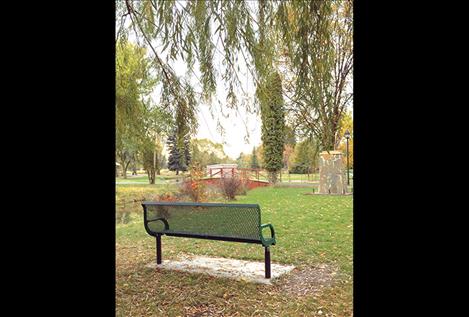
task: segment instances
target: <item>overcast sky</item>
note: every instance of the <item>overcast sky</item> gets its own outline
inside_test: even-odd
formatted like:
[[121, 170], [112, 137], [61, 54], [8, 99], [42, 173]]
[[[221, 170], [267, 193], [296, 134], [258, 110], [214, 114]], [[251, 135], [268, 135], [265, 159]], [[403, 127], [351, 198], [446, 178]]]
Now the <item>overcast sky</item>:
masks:
[[[239, 156], [240, 152], [247, 153], [251, 153], [253, 146], [258, 146], [261, 144], [260, 131], [260, 118], [253, 114], [248, 114], [241, 110], [240, 109], [240, 114], [234, 113], [228, 118], [226, 119], [221, 116], [219, 116], [225, 131], [223, 136], [216, 130], [216, 121], [211, 116], [207, 105], [201, 105], [198, 114], [199, 129], [196, 138], [205, 138], [210, 139], [215, 142], [224, 144], [224, 150], [227, 155], [235, 159]], [[248, 144], [245, 139], [247, 135], [246, 130], [246, 125], [249, 132]]]

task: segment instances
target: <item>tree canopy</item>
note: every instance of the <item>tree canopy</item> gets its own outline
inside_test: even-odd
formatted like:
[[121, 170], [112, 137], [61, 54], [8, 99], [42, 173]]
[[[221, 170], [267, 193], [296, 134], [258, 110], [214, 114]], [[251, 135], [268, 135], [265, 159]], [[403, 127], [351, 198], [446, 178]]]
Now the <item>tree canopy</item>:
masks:
[[200, 166], [204, 167], [211, 164], [226, 163], [234, 163], [235, 161], [226, 155], [223, 148], [223, 144], [214, 142], [210, 140], [206, 139], [192, 139], [191, 145], [192, 161], [199, 164]]
[[[332, 149], [336, 143], [341, 118], [346, 107], [351, 103], [353, 96], [350, 87], [353, 64], [352, 35], [352, 0], [280, 1], [139, 1], [123, 0], [117, 2], [117, 42], [127, 38], [132, 31], [151, 53], [152, 66], [157, 78], [161, 81], [161, 96], [159, 104], [163, 109], [182, 114], [175, 121], [180, 130], [196, 128], [197, 124], [195, 115], [198, 103], [203, 101], [213, 107], [212, 98], [216, 92], [217, 85], [224, 84], [227, 92], [225, 105], [219, 108], [222, 112], [231, 109], [237, 110], [242, 107], [251, 112], [258, 111], [258, 99], [256, 105], [249, 104], [243, 96], [245, 92], [241, 83], [243, 69], [249, 72], [255, 84], [259, 96], [269, 93], [264, 80], [273, 69], [279, 71], [285, 84], [284, 93], [288, 118], [303, 135], [314, 135], [324, 150]], [[173, 65], [181, 63], [187, 67], [186, 76], [177, 76]]]
[[[157, 171], [160, 167], [155, 163], [161, 159], [161, 139], [169, 130], [173, 120], [171, 114], [153, 103], [149, 95], [153, 90], [158, 81], [151, 71], [151, 59], [147, 56], [145, 48], [122, 40], [116, 47], [116, 156], [123, 169], [123, 176], [126, 177], [126, 170], [130, 163], [136, 164], [137, 161], [141, 161], [147, 170]], [[154, 157], [154, 164], [149, 164], [150, 156]], [[149, 179], [155, 179], [153, 174]]]
[[284, 143], [286, 138], [285, 131], [285, 122], [284, 103], [282, 93], [282, 86], [280, 77], [278, 72], [272, 72], [266, 79], [266, 88], [270, 91], [270, 95], [262, 94], [258, 97], [261, 105], [261, 118], [262, 122], [261, 137], [263, 145], [263, 166], [269, 173], [269, 181], [275, 183], [277, 180], [277, 175], [283, 166], [283, 159]]
[[344, 160], [345, 164], [347, 159], [346, 155], [347, 150], [346, 145], [346, 140], [344, 136], [346, 131], [348, 130], [350, 134], [349, 145], [349, 166], [353, 168], [353, 117], [351, 112], [346, 112], [342, 118], [341, 121], [339, 133], [338, 134], [342, 137], [337, 139], [337, 146], [338, 150], [342, 151]]
[[314, 141], [309, 139], [305, 139], [297, 144], [295, 147], [290, 169], [290, 173], [295, 173], [304, 174], [313, 172], [318, 166], [317, 165], [318, 161], [317, 160], [319, 152], [317, 145]]

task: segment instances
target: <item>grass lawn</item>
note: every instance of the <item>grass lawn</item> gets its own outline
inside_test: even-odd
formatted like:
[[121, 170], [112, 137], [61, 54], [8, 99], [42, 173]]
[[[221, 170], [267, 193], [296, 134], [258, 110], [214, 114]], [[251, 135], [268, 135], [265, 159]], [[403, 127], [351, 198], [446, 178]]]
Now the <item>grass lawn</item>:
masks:
[[[147, 175], [140, 175], [136, 176], [129, 176], [125, 179], [121, 177], [116, 178], [116, 182], [117, 184], [122, 183], [136, 183], [149, 184], [149, 180]], [[167, 177], [159, 176], [157, 174], [155, 181], [157, 183], [165, 183], [168, 179]]]
[[[122, 177], [116, 177], [115, 182], [116, 180], [116, 184], [128, 185], [129, 184], [149, 184], [149, 182], [148, 175], [140, 175], [140, 174], [136, 176], [127, 175], [129, 176], [125, 179]], [[155, 183], [158, 184], [165, 184], [171, 182], [173, 182], [178, 179], [182, 179], [184, 177], [181, 175], [156, 175]]]
[[282, 182], [288, 182], [289, 180], [294, 181], [305, 181], [303, 182], [312, 181], [318, 181], [319, 179], [319, 173], [311, 174], [309, 176], [309, 180], [307, 174], [295, 174], [291, 173], [291, 174], [286, 173], [282, 173]]
[[[282, 188], [266, 187], [252, 190], [245, 196], [238, 196], [237, 203], [257, 203], [261, 205], [263, 223], [271, 222], [276, 227], [277, 245], [271, 248], [272, 262], [292, 264], [298, 268], [272, 286], [254, 284], [228, 279], [215, 278], [205, 275], [149, 269], [144, 266], [155, 259], [155, 239], [147, 235], [143, 227], [142, 212], [138, 203], [131, 209], [135, 211], [126, 223], [116, 225], [116, 316], [352, 316], [352, 231], [352, 208], [353, 196], [333, 196], [305, 195], [311, 188]], [[193, 254], [263, 261], [263, 248], [259, 245], [169, 237], [163, 236], [163, 259], [176, 259], [179, 254]], [[283, 287], [299, 280], [307, 280], [306, 273], [319, 266], [327, 267], [336, 272], [330, 284], [317, 291], [307, 291], [300, 294]], [[154, 194], [169, 191], [171, 187], [159, 185], [142, 186], [117, 185], [117, 200], [129, 200], [143, 196], [147, 198]], [[301, 289], [300, 285], [292, 289]]]

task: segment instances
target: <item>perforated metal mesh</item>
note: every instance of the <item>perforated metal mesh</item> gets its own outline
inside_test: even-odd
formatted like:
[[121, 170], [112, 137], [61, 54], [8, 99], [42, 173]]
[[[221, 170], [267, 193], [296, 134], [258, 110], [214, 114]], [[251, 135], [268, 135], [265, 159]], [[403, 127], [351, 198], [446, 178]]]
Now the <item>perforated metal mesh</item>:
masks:
[[[165, 203], [159, 202], [157, 203], [145, 202], [147, 225], [150, 231], [156, 234], [161, 233], [180, 233], [224, 237], [259, 240], [260, 212], [259, 205], [230, 204], [217, 204]], [[150, 221], [158, 218], [165, 218], [169, 225], [169, 230], [165, 230], [163, 221]]]

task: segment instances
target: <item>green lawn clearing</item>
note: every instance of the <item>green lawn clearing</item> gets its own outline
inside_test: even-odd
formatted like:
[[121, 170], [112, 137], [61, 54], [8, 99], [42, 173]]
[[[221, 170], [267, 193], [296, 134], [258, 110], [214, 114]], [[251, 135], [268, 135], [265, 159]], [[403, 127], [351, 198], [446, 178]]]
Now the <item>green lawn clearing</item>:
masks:
[[282, 172], [282, 182], [296, 181], [307, 182], [318, 181], [319, 179], [319, 173], [309, 174], [309, 177], [308, 174], [292, 174], [294, 173], [289, 174], [284, 172]]
[[[116, 184], [149, 184], [149, 180], [148, 175], [138, 175], [134, 176], [128, 175], [128, 177], [126, 178], [120, 177], [116, 177]], [[183, 176], [169, 175], [157, 175], [155, 179], [155, 183], [158, 184], [164, 184], [173, 181], [178, 180], [183, 178]]]
[[[277, 245], [271, 248], [272, 263], [294, 264], [297, 268], [293, 272], [283, 277], [274, 286], [262, 285], [196, 274], [149, 269], [144, 266], [155, 260], [155, 240], [146, 233], [143, 226], [141, 206], [137, 203], [129, 207], [132, 211], [126, 222], [116, 224], [116, 294], [117, 316], [352, 316], [352, 270], [353, 266], [352, 251], [352, 212], [353, 196], [331, 196], [309, 195], [311, 188], [264, 187], [248, 191], [247, 195], [237, 197], [237, 203], [258, 203], [261, 207], [263, 224], [269, 222], [274, 225], [277, 237]], [[259, 245], [169, 237], [163, 236], [163, 259], [176, 259], [180, 254], [201, 255], [263, 261], [263, 248]], [[117, 202], [137, 200], [142, 197], [148, 198], [175, 188], [161, 185], [139, 186], [116, 185]], [[321, 282], [318, 271], [328, 283]], [[316, 287], [322, 283], [322, 288]]]

